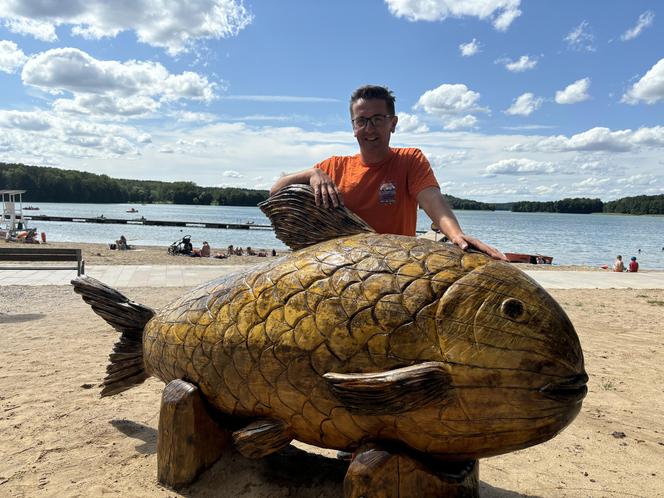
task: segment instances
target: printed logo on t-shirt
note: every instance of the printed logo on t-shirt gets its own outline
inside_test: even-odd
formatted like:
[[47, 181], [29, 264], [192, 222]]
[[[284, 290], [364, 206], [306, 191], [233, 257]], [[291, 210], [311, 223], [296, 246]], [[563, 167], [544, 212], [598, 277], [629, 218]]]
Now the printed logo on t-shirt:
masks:
[[395, 203], [396, 199], [396, 186], [392, 183], [388, 181], [382, 184], [379, 189], [379, 199], [381, 204], [386, 204], [390, 205]]

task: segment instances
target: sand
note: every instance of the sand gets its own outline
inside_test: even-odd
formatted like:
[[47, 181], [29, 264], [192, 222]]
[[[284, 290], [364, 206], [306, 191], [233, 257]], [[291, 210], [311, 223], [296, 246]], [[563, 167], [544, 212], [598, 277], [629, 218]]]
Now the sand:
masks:
[[[192, 486], [175, 493], [156, 482], [156, 434], [162, 383], [154, 379], [121, 395], [100, 399], [98, 386], [116, 335], [68, 286], [34, 287], [0, 286], [0, 447], [0, 496], [115, 496], [332, 497], [341, 496], [346, 463], [333, 458], [335, 452], [302, 446], [262, 460], [250, 461], [230, 451]], [[580, 336], [590, 377], [589, 393], [575, 422], [552, 441], [507, 455], [480, 460], [481, 497], [651, 497], [664, 495], [664, 290], [557, 290], [551, 292], [569, 314]], [[175, 260], [161, 248], [144, 248], [134, 251], [111, 251], [100, 245], [84, 245], [86, 264], [161, 264]], [[158, 308], [187, 291], [183, 288], [131, 288], [123, 291], [137, 301]], [[199, 264], [200, 258], [177, 258], [178, 263]], [[218, 264], [246, 263], [249, 259], [236, 257]]]

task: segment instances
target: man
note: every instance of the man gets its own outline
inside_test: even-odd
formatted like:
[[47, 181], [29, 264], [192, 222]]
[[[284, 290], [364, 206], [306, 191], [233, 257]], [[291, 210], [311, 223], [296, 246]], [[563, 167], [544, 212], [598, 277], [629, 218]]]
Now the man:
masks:
[[505, 256], [498, 250], [464, 233], [450, 207], [443, 197], [428, 161], [419, 149], [409, 148], [390, 148], [389, 143], [398, 123], [394, 105], [395, 99], [390, 90], [379, 86], [362, 86], [352, 94], [350, 104], [351, 120], [355, 137], [360, 147], [360, 154], [353, 156], [333, 156], [309, 169], [281, 177], [272, 187], [271, 194], [290, 184], [307, 183], [313, 188], [317, 205], [327, 208], [344, 204], [363, 219], [379, 233], [391, 233], [415, 236], [418, 203], [422, 207], [434, 223], [451, 241], [462, 249], [474, 248], [496, 259], [506, 260]]

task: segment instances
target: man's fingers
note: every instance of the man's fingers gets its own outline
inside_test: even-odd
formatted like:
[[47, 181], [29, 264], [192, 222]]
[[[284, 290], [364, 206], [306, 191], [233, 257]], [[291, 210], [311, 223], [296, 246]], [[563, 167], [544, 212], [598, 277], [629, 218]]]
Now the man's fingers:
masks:
[[329, 192], [328, 188], [324, 183], [321, 187], [321, 193], [322, 201], [324, 208], [328, 209], [329, 207]]
[[314, 192], [316, 206], [320, 206], [321, 200], [321, 189], [320, 185], [317, 185], [312, 187]]
[[335, 208], [339, 207], [338, 191], [337, 190], [335, 185], [331, 185], [333, 186], [328, 186], [328, 193], [332, 202], [333, 207]]

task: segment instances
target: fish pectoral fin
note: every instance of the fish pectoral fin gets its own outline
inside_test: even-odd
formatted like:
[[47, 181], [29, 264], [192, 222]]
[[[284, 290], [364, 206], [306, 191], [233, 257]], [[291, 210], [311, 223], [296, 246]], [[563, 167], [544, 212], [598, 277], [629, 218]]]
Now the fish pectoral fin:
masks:
[[450, 376], [445, 365], [438, 362], [428, 362], [383, 372], [348, 374], [328, 373], [323, 376], [334, 394], [350, 412], [359, 414], [376, 415], [396, 414], [411, 411], [435, 403], [439, 403], [450, 397], [452, 387]]
[[292, 439], [292, 435], [290, 427], [282, 421], [274, 419], [259, 419], [242, 428], [232, 433], [232, 438], [235, 446], [242, 455], [249, 458], [260, 458], [277, 451], [290, 443]]

